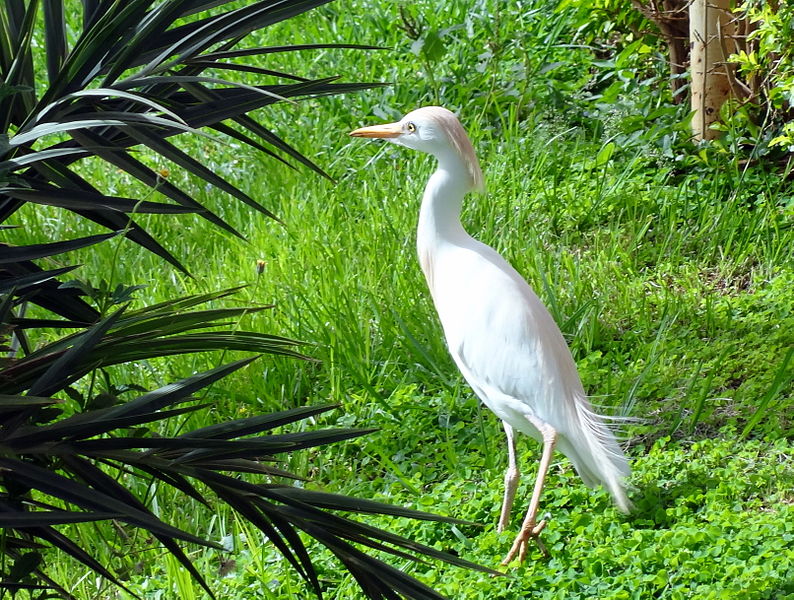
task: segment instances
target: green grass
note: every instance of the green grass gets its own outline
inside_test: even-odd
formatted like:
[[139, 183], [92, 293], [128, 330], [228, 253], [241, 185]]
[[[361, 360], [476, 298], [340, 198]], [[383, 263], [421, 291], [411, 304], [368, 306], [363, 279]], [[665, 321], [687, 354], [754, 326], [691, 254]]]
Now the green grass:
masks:
[[[776, 173], [713, 155], [714, 168], [684, 167], [658, 153], [652, 140], [630, 147], [611, 145], [621, 122], [588, 122], [580, 90], [590, 78], [582, 49], [565, 47], [574, 35], [566, 21], [539, 0], [524, 4], [520, 17], [499, 20], [496, 0], [418, 4], [416, 9], [431, 30], [462, 25], [444, 37], [444, 53], [431, 64], [411, 52], [394, 2], [340, 2], [283, 26], [262, 43], [357, 42], [385, 45], [393, 50], [316, 52], [275, 58], [277, 65], [307, 76], [341, 74], [348, 80], [394, 81], [394, 86], [352, 96], [308, 101], [266, 112], [260, 117], [337, 179], [336, 186], [303, 170], [293, 172], [247, 150], [188, 139], [181, 143], [280, 216], [285, 226], [255, 215], [216, 191], [194, 191], [245, 234], [247, 243], [217, 232], [196, 216], [143, 219], [192, 272], [191, 280], [123, 239], [80, 254], [80, 276], [97, 284], [121, 244], [113, 281], [148, 285], [137, 297], [149, 301], [248, 283], [240, 301], [275, 302], [275, 310], [245, 318], [247, 327], [303, 339], [319, 364], [267, 358], [211, 389], [214, 410], [190, 417], [192, 425], [294, 405], [340, 402], [341, 408], [321, 423], [381, 428], [364, 439], [294, 456], [291, 468], [312, 478], [312, 485], [453, 515], [482, 524], [464, 528], [372, 518], [375, 523], [489, 566], [497, 564], [515, 532], [495, 533], [506, 454], [501, 426], [474, 398], [450, 360], [414, 254], [414, 231], [423, 184], [433, 167], [430, 159], [395, 147], [349, 139], [347, 131], [438, 100], [459, 112], [474, 142], [486, 174], [487, 195], [468, 197], [463, 218], [469, 231], [504, 254], [540, 293], [568, 338], [587, 389], [604, 409], [642, 419], [627, 428], [637, 512], [619, 517], [604, 492], [587, 490], [561, 455], [556, 458], [542, 504], [554, 517], [543, 535], [552, 555], [546, 562], [538, 555], [497, 580], [436, 564], [405, 567], [452, 598], [794, 598], [792, 431], [792, 388], [783, 361], [794, 340], [791, 185]], [[189, 549], [222, 598], [303, 598], [309, 592], [257, 532], [228, 513], [208, 514], [169, 493], [157, 493], [157, 510], [170, 521], [227, 544], [231, 554]], [[203, 598], [199, 586], [156, 549], [132, 555], [129, 548], [152, 545], [138, 534], [101, 524], [83, 528], [104, 563], [128, 575], [130, 586], [145, 598]], [[117, 382], [164, 383], [218, 363], [220, 356], [201, 356], [116, 368]], [[68, 581], [79, 598], [127, 598], [63, 560], [52, 564], [51, 574]], [[73, 220], [39, 209], [23, 212], [28, 233], [59, 238], [78, 233]], [[355, 586], [328, 556], [320, 563], [329, 598], [358, 598]], [[520, 442], [523, 480], [513, 524], [525, 507], [538, 454], [535, 443]], [[85, 170], [104, 190], [133, 195], [139, 187], [98, 163]], [[748, 436], [740, 435], [760, 405], [764, 412]], [[168, 177], [190, 186], [173, 167]], [[262, 275], [256, 275], [256, 260], [267, 261]], [[228, 575], [212, 577], [227, 560]]]

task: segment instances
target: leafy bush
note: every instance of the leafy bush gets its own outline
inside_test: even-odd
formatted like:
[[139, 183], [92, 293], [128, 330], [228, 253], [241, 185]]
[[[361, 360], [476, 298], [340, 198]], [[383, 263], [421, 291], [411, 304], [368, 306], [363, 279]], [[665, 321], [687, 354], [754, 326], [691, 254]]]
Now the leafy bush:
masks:
[[749, 52], [743, 51], [731, 57], [737, 64], [745, 79], [757, 81], [768, 109], [765, 118], [764, 126], [772, 130], [774, 137], [769, 142], [770, 146], [781, 146], [790, 152], [794, 152], [794, 124], [790, 121], [794, 110], [794, 32], [791, 25], [794, 20], [794, 7], [789, 3], [770, 3], [747, 0], [741, 5], [741, 14], [754, 26], [747, 39], [754, 43]]
[[[672, 143], [688, 140], [688, 114], [685, 100], [688, 90], [688, 75], [684, 68], [688, 62], [688, 3], [678, 0], [663, 3], [642, 1], [600, 0], [593, 2], [566, 0], [559, 5], [573, 9], [579, 21], [579, 32], [585, 42], [592, 45], [600, 55], [593, 63], [598, 72], [597, 81], [615, 80], [599, 103], [621, 116], [621, 126], [630, 128], [649, 141], [657, 141], [661, 129], [661, 144], [667, 153]], [[734, 99], [723, 106], [721, 120], [715, 127], [723, 131], [721, 138], [713, 143], [716, 150], [735, 156], [780, 158], [774, 147], [793, 148], [791, 119], [794, 96], [794, 63], [792, 57], [792, 10], [789, 3], [746, 1], [733, 8], [737, 32], [725, 43], [728, 60], [738, 68], [731, 82]], [[628, 110], [621, 111], [621, 103], [631, 104]], [[631, 93], [638, 86], [643, 93]], [[675, 111], [671, 104], [683, 104]]]

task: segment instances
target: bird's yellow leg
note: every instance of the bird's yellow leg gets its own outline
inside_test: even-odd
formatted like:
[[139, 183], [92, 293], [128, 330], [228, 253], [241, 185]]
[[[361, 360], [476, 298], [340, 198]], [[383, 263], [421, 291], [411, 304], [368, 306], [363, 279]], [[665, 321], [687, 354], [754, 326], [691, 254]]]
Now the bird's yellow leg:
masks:
[[535, 425], [542, 435], [543, 443], [543, 451], [533, 492], [528, 510], [520, 531], [506, 557], [501, 564], [505, 567], [518, 556], [519, 562], [523, 562], [526, 556], [529, 539], [534, 538], [538, 543], [545, 555], [545, 548], [537, 537], [546, 525], [546, 520], [536, 523], [540, 498], [556, 441], [557, 434], [556, 430], [547, 424], [530, 417], [530, 421]]
[[505, 473], [505, 487], [501, 513], [497, 527], [498, 532], [504, 531], [509, 523], [511, 510], [520, 478], [520, 473], [517, 466], [516, 453], [515, 433], [511, 425], [503, 421], [503, 425], [507, 436], [508, 452], [508, 467]]

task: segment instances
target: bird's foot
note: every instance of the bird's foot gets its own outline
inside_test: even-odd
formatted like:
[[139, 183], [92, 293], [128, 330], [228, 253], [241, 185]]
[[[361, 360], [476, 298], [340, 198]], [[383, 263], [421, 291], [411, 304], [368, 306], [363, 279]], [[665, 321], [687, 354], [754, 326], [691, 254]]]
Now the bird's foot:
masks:
[[547, 520], [543, 519], [537, 524], [530, 523], [526, 527], [522, 527], [505, 559], [501, 563], [502, 566], [508, 566], [517, 556], [520, 564], [525, 561], [526, 556], [530, 539], [534, 539], [544, 557], [548, 557], [548, 552], [545, 546], [538, 536], [547, 524]]

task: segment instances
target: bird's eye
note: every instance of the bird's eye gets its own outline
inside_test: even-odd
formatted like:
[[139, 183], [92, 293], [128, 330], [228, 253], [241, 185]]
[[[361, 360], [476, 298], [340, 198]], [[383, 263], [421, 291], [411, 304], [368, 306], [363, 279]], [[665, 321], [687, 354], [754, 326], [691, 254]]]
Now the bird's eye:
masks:
[[408, 122], [406, 125], [406, 129], [409, 133], [413, 133], [416, 131], [416, 127], [414, 123], [412, 122]]

